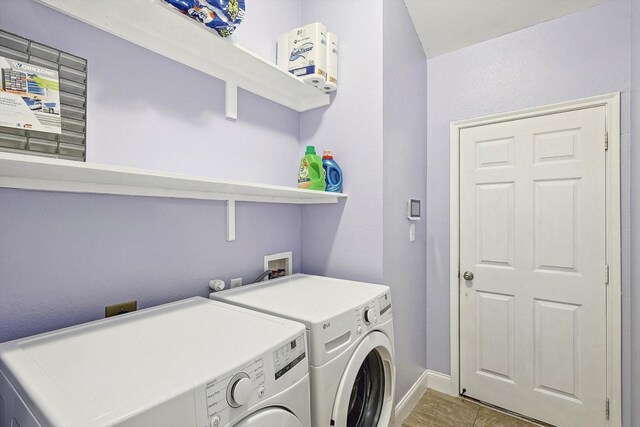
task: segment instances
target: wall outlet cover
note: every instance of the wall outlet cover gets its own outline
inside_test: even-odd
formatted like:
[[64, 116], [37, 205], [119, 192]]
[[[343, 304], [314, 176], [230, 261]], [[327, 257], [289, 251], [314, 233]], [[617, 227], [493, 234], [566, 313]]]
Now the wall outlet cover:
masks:
[[231, 279], [230, 283], [230, 287], [233, 288], [239, 287], [242, 286], [242, 278], [234, 278], [236, 279]]
[[136, 311], [137, 309], [137, 300], [127, 301], [129, 302], [120, 303], [116, 304], [105, 307], [105, 318], [110, 317], [131, 312]]

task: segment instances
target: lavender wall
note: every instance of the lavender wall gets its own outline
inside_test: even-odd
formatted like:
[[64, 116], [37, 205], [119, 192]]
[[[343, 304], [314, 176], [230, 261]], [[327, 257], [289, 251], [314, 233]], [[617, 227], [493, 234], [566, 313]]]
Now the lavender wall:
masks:
[[[345, 173], [344, 191], [349, 193], [349, 200], [337, 210], [333, 207], [304, 207], [302, 218], [302, 270], [309, 273], [389, 284], [392, 290], [398, 379], [396, 397], [401, 399], [425, 369], [425, 261], [424, 223], [419, 223], [416, 243], [408, 243], [408, 225], [404, 203], [411, 197], [425, 199], [426, 181], [425, 165], [426, 157], [426, 59], [404, 4], [401, 0], [383, 2], [375, 1], [341, 2], [340, 14], [320, 0], [305, 0], [302, 9], [302, 23], [321, 21], [340, 36], [339, 88], [330, 107], [301, 114], [300, 131], [302, 149], [307, 145], [315, 145], [318, 149], [331, 148]], [[359, 25], [353, 25], [353, 16], [358, 16]], [[407, 98], [411, 98], [411, 108], [407, 108]], [[397, 49], [401, 44], [407, 49]]]
[[631, 201], [631, 272], [630, 307], [631, 319], [630, 334], [632, 338], [630, 354], [628, 360], [632, 361], [630, 372], [630, 392], [627, 397], [630, 404], [630, 419], [640, 425], [640, 275], [640, 25], [640, 3], [632, 1], [631, 28], [631, 149]]
[[611, 2], [428, 60], [428, 137], [427, 272], [427, 368], [449, 374], [449, 293], [448, 278], [449, 254], [449, 122], [613, 92], [622, 92], [622, 167], [623, 305], [623, 415], [626, 425], [630, 425], [630, 345], [638, 345], [637, 330], [633, 342], [630, 338], [630, 181], [629, 141], [630, 123], [630, 1], [624, 0]]
[[276, 63], [276, 48], [275, 37], [299, 26], [301, 21], [302, 0], [270, 0], [266, 1], [250, 1], [244, 2], [248, 8], [242, 24], [234, 31], [238, 42], [249, 49], [261, 55], [272, 62]]
[[340, 8], [328, 7], [324, 0], [303, 0], [302, 23], [321, 22], [340, 37], [339, 90], [333, 95], [331, 106], [300, 114], [300, 126], [301, 156], [305, 145], [315, 145], [317, 150], [333, 149], [335, 158], [344, 172], [344, 192], [349, 193], [349, 199], [339, 206], [308, 206], [302, 208], [302, 270], [307, 273], [379, 283], [383, 281], [383, 242], [382, 125], [382, 2], [373, 0], [340, 2]]
[[[237, 207], [237, 241], [226, 244], [225, 205], [221, 202], [134, 197], [67, 194], [1, 189], [0, 197], [0, 342], [104, 317], [105, 305], [136, 299], [142, 308], [197, 295], [208, 296], [208, 279], [219, 277], [227, 280], [241, 276], [250, 281], [261, 272], [263, 255], [292, 249], [295, 255], [299, 253], [300, 214], [298, 210], [282, 205], [239, 203]], [[299, 271], [299, 261], [293, 269]]]
[[[102, 317], [105, 305], [137, 298], [141, 308], [193, 295], [208, 295], [208, 279], [240, 277], [250, 282], [262, 269], [262, 255], [289, 250], [294, 252], [294, 271], [300, 271], [300, 208], [296, 206], [239, 203], [237, 209], [237, 241], [225, 242], [226, 211], [223, 203], [187, 200], [64, 194], [0, 189], [0, 342]], [[89, 60], [88, 160], [98, 162], [293, 186], [299, 158], [299, 114], [246, 92], [240, 92], [238, 122], [224, 120], [224, 83], [49, 9], [30, 0], [4, 0], [0, 2], [0, 28], [85, 57]], [[299, 25], [301, 3], [297, 0], [253, 2], [245, 25], [253, 21], [252, 27], [239, 34], [240, 41], [266, 56], [273, 55], [270, 45], [279, 33]]]
[[410, 198], [419, 199], [426, 205], [427, 113], [427, 64], [426, 57], [403, 0], [385, 0], [383, 4], [383, 87], [384, 103], [383, 134], [383, 210], [384, 282], [391, 286], [395, 309], [394, 314], [398, 398], [402, 397], [418, 379], [426, 367], [426, 220], [416, 221], [416, 241], [409, 242], [409, 223], [406, 211], [406, 203]]

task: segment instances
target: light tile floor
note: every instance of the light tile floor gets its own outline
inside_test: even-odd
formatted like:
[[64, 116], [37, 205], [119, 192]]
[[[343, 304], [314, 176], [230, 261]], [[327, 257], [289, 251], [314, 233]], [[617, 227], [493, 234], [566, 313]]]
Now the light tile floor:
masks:
[[412, 412], [403, 423], [401, 427], [527, 427], [533, 427], [538, 425], [480, 405], [470, 400], [447, 395], [428, 389], [422, 397]]

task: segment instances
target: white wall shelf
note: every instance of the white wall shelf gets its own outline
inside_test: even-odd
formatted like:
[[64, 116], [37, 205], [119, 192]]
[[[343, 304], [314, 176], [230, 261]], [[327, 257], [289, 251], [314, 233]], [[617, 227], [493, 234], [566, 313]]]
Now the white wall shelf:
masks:
[[227, 215], [228, 233], [227, 240], [231, 241], [235, 239], [235, 202], [252, 202], [298, 204], [326, 204], [337, 203], [339, 199], [346, 198], [347, 194], [298, 189], [289, 187], [192, 176], [101, 164], [80, 162], [0, 152], [0, 187], [33, 190], [100, 194], [160, 197], [227, 201]]
[[280, 69], [274, 64], [238, 44], [222, 38], [202, 25], [194, 21], [160, 0], [129, 0], [122, 2], [82, 0], [36, 0], [43, 4], [77, 19], [162, 55], [217, 78], [226, 82], [226, 117], [233, 119], [237, 119], [237, 86], [299, 112], [329, 105], [329, 95], [314, 87], [306, 84], [300, 79]]

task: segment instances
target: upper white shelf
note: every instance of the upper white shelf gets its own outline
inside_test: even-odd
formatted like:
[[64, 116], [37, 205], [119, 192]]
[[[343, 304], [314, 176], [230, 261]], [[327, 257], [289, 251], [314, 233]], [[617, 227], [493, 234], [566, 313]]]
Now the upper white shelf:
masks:
[[238, 44], [222, 38], [160, 0], [128, 0], [121, 2], [86, 0], [36, 0], [43, 4], [124, 39], [227, 82], [227, 116], [235, 118], [235, 86], [239, 87], [297, 111], [302, 112], [329, 104], [329, 95], [314, 87], [306, 84], [300, 79], [276, 67], [277, 66]]
[[347, 197], [346, 194], [306, 190], [281, 186], [199, 177], [101, 164], [88, 163], [0, 152], [0, 187], [35, 190], [120, 195], [185, 198], [192, 199], [263, 202], [295, 204], [308, 204], [337, 203], [338, 199]]

